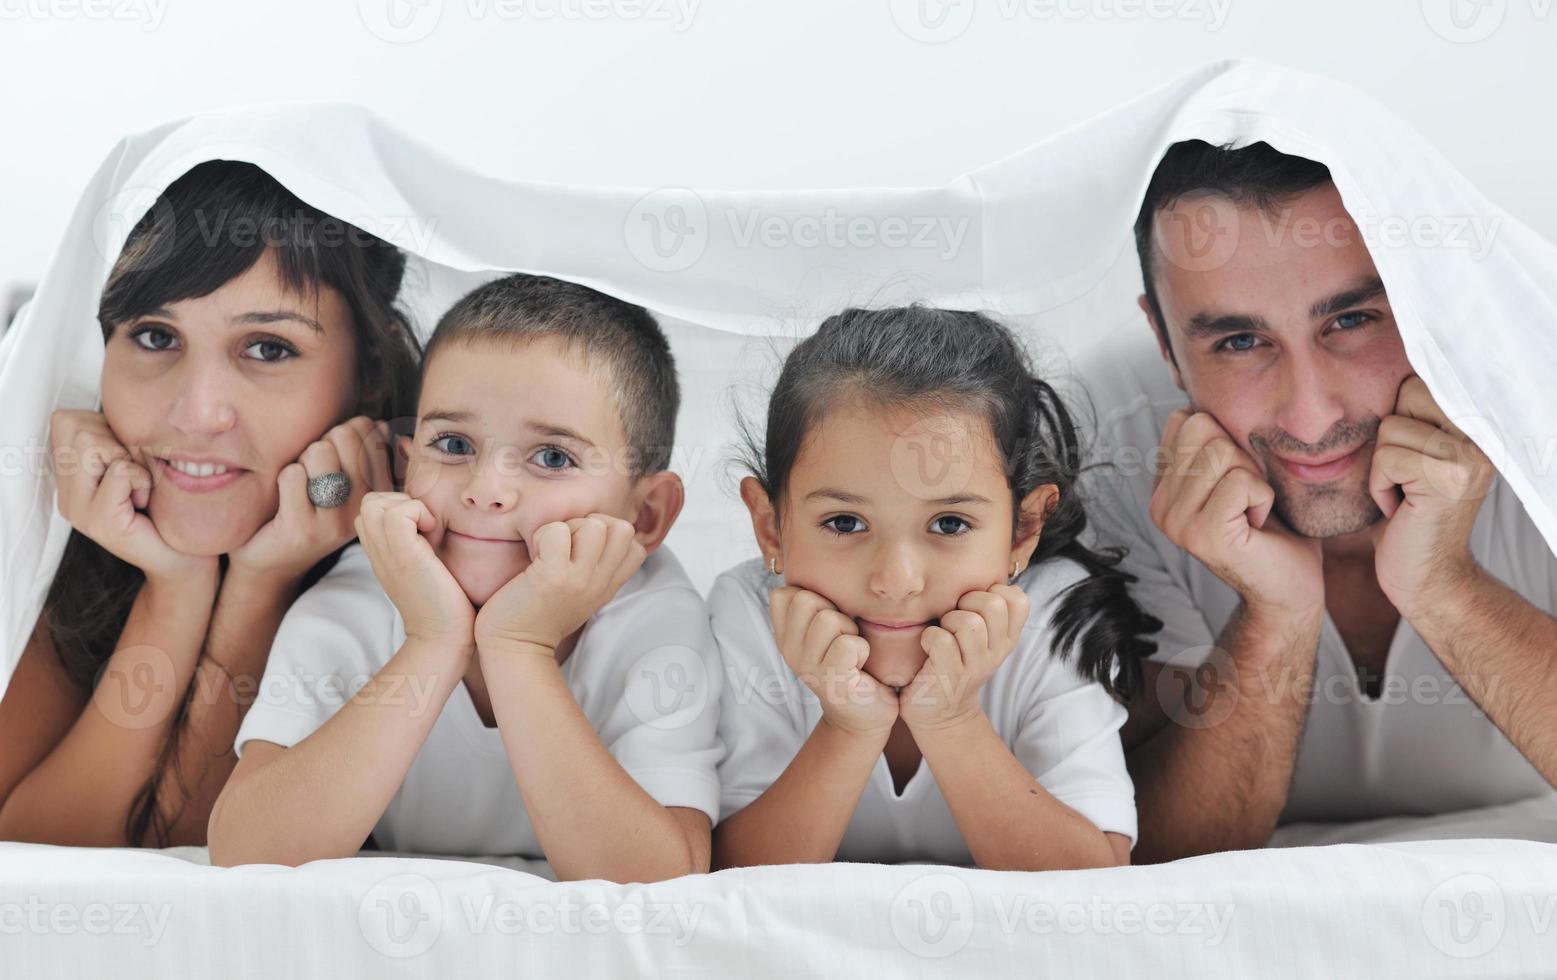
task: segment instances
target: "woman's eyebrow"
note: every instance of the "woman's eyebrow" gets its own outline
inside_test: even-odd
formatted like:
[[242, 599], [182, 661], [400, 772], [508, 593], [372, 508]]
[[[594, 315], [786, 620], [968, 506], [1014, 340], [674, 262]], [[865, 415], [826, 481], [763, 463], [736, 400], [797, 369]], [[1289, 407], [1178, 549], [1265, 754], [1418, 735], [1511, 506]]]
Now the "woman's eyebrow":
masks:
[[315, 333], [320, 335], [324, 334], [324, 328], [315, 320], [299, 312], [282, 310], [274, 311], [254, 311], [242, 314], [232, 319], [233, 324], [246, 325], [262, 325], [286, 321], [294, 321], [310, 327]]

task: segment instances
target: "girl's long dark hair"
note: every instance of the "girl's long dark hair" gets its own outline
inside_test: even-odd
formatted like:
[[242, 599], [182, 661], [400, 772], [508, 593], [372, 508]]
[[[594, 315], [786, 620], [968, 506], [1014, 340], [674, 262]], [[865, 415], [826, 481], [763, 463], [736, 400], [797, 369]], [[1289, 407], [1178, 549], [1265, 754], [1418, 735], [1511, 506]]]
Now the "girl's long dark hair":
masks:
[[1082, 566], [1089, 575], [1066, 589], [1053, 617], [1056, 650], [1063, 659], [1076, 647], [1075, 669], [1123, 700], [1131, 700], [1141, 689], [1141, 661], [1157, 649], [1147, 635], [1162, 629], [1162, 622], [1141, 609], [1127, 589], [1136, 577], [1118, 568], [1124, 549], [1093, 550], [1082, 541], [1088, 518], [1077, 486], [1083, 469], [1083, 451], [1072, 416], [1054, 387], [1033, 373], [1027, 356], [1009, 330], [985, 315], [916, 305], [883, 309], [849, 309], [830, 317], [788, 354], [768, 404], [765, 438], [759, 440], [742, 421], [741, 461], [761, 485], [777, 513], [781, 513], [789, 476], [803, 445], [826, 411], [841, 400], [859, 399], [877, 405], [930, 405], [975, 412], [988, 422], [1013, 494], [1013, 525], [1019, 538], [1032, 528], [1019, 503], [1036, 487], [1056, 484], [1059, 500], [1045, 521], [1030, 563], [1068, 557]]
[[[241, 162], [213, 161], [196, 166], [169, 186], [133, 228], [109, 275], [97, 314], [105, 343], [117, 325], [178, 301], [208, 295], [246, 271], [271, 249], [286, 287], [302, 293], [328, 286], [341, 294], [352, 314], [356, 357], [356, 413], [391, 420], [413, 416], [420, 345], [408, 321], [395, 305], [406, 269], [406, 257], [394, 246], [304, 204], [258, 166]], [[42, 609], [41, 622], [65, 672], [81, 691], [90, 693], [117, 644], [145, 575], [73, 529]], [[167, 846], [170, 829], [190, 792], [176, 764], [178, 740], [196, 684], [192, 683], [153, 773], [132, 804], [125, 824], [128, 843]], [[301, 582], [304, 590], [316, 582], [339, 560], [340, 548], [317, 563]], [[159, 785], [170, 770], [181, 792], [180, 800], [159, 799]]]

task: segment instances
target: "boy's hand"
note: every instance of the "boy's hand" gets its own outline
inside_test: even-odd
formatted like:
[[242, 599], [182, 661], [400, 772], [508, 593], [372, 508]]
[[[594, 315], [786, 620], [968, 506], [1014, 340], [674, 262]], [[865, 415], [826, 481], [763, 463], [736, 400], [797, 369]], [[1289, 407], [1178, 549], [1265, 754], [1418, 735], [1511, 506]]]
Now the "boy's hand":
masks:
[[1029, 598], [1021, 588], [1007, 584], [995, 584], [987, 591], [968, 591], [959, 599], [957, 608], [941, 617], [939, 626], [927, 626], [921, 635], [921, 644], [929, 657], [914, 678], [899, 694], [902, 716], [911, 729], [922, 730], [953, 725], [982, 711], [979, 692], [1015, 647], [1029, 612]]
[[355, 524], [356, 533], [383, 588], [402, 615], [407, 636], [453, 646], [469, 654], [473, 646], [474, 609], [464, 591], [423, 536], [437, 527], [436, 519], [421, 501], [399, 492], [368, 492], [363, 498]]
[[644, 562], [647, 553], [630, 521], [597, 512], [584, 517], [541, 525], [531, 537], [531, 565], [496, 591], [477, 614], [473, 630], [478, 650], [554, 654], [561, 642], [611, 599]]
[[868, 642], [859, 632], [857, 625], [823, 596], [796, 586], [783, 586], [770, 593], [770, 612], [777, 644], [788, 666], [820, 700], [825, 721], [843, 730], [856, 733], [885, 733], [895, 723], [899, 712], [898, 699], [889, 688], [863, 670], [870, 652]]

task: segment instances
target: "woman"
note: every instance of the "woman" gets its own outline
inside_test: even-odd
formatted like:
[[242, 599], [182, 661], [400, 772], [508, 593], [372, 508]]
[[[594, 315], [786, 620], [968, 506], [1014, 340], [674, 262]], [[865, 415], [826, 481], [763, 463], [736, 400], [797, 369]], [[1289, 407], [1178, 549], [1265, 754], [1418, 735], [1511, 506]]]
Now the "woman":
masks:
[[100, 411], [59, 410], [50, 424], [60, 511], [73, 528], [43, 610], [0, 703], [0, 839], [99, 846], [204, 844], [210, 808], [235, 762], [232, 743], [244, 710], [256, 692], [276, 628], [293, 599], [327, 572], [351, 537], [358, 504], [366, 491], [394, 489], [386, 421], [411, 414], [420, 345], [394, 304], [406, 265], [398, 249], [307, 206], [253, 164], [219, 161], [199, 165], [172, 184], [132, 232], [107, 281], [98, 312], [105, 343]]

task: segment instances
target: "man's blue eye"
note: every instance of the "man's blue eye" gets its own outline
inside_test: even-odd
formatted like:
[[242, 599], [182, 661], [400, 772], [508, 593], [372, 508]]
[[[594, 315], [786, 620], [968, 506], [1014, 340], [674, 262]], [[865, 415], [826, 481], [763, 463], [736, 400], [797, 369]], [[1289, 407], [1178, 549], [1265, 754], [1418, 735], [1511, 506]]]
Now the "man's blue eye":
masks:
[[560, 470], [568, 468], [573, 462], [571, 458], [564, 450], [554, 447], [547, 447], [540, 450], [535, 456], [541, 460], [540, 464], [543, 468]]
[[[1354, 329], [1369, 321], [1372, 318], [1367, 314], [1359, 312], [1344, 313], [1336, 318], [1336, 325], [1345, 329]], [[1354, 321], [1349, 323], [1345, 321]]]
[[1227, 339], [1224, 343], [1225, 348], [1236, 351], [1246, 351], [1252, 349], [1257, 340], [1254, 335], [1245, 333], [1236, 335]]
[[[821, 523], [823, 527], [839, 535], [845, 535], [854, 533], [862, 522], [856, 516], [844, 514], [832, 517]], [[840, 521], [849, 526], [841, 527], [837, 526]]]
[[[474, 451], [468, 440], [461, 436], [455, 435], [440, 435], [433, 440], [432, 445], [451, 455], [472, 455]], [[450, 442], [456, 446], [464, 446], [470, 449], [469, 453], [456, 448], [442, 448], [438, 444], [446, 441]]]
[[[971, 529], [971, 524], [963, 518], [950, 515], [946, 515], [936, 518], [932, 526], [936, 527], [940, 536], [955, 536], [965, 533], [967, 529]], [[948, 527], [946, 522], [954, 522]]]

